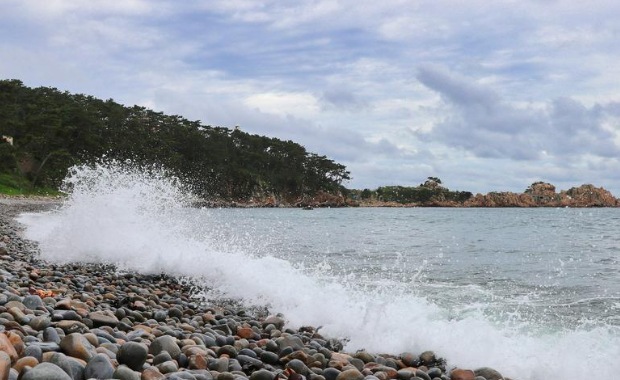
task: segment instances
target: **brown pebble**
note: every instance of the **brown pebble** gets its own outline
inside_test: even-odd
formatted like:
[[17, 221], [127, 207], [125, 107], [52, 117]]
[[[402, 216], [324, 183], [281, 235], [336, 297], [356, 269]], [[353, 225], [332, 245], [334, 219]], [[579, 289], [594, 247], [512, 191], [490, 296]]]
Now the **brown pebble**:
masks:
[[82, 359], [88, 361], [97, 353], [93, 345], [89, 342], [87, 338], [82, 335], [78, 333], [73, 333], [66, 336], [61, 340], [60, 345], [61, 348], [64, 353], [70, 356]]
[[34, 367], [39, 364], [39, 361], [35, 358], [31, 356], [21, 357], [15, 364], [11, 367], [21, 373], [23, 369], [25, 366]]
[[9, 374], [11, 367], [11, 358], [8, 353], [7, 353], [0, 349], [0, 379], [7, 379], [9, 378]]
[[337, 375], [336, 380], [363, 380], [364, 376], [359, 370], [355, 369], [348, 369], [344, 371]]
[[207, 369], [208, 365], [208, 363], [205, 357], [206, 356], [200, 355], [202, 354], [198, 354], [196, 355], [192, 355], [189, 360], [189, 368], [192, 369]]
[[473, 380], [475, 379], [475, 375], [473, 371], [472, 370], [464, 369], [456, 369], [451, 371], [450, 379], [453, 380]]
[[[23, 353], [25, 349], [25, 345], [22, 339], [22, 338], [17, 332], [13, 331], [8, 331], [1, 335], [3, 335], [7, 338], [9, 343], [13, 348], [17, 356], [18, 357], [22, 356]], [[12, 359], [13, 362], [17, 359]]]
[[148, 367], [142, 372], [141, 376], [141, 380], [163, 380], [167, 377], [158, 371], [156, 367]]
[[248, 339], [253, 337], [254, 336], [254, 332], [251, 328], [247, 327], [241, 327], [237, 329], [237, 335], [241, 338]]

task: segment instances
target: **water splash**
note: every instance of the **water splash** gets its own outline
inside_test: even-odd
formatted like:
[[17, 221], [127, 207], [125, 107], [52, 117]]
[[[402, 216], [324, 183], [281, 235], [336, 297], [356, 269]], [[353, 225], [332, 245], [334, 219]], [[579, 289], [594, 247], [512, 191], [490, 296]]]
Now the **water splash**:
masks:
[[246, 235], [246, 241], [239, 243], [225, 236], [226, 228], [236, 228], [220, 220], [207, 210], [187, 208], [191, 196], [178, 180], [159, 168], [138, 168], [129, 163], [101, 162], [95, 165], [74, 167], [65, 181], [66, 200], [59, 209], [48, 213], [23, 215], [19, 220], [27, 226], [26, 234], [28, 238], [38, 241], [43, 259], [56, 262], [94, 262], [113, 263], [121, 268], [146, 273], [165, 273], [199, 279], [221, 296], [242, 299], [246, 305], [268, 305], [273, 312], [283, 312], [292, 326], [311, 325], [322, 326], [324, 335], [349, 338], [348, 351], [365, 348], [372, 352], [393, 353], [432, 349], [449, 360], [449, 365], [471, 368], [482, 366], [493, 366], [507, 376], [522, 380], [539, 380], [552, 378], [575, 379], [590, 377], [593, 372], [601, 378], [614, 378], [619, 371], [620, 339], [617, 328], [597, 327], [534, 335], [524, 332], [520, 326], [502, 326], [489, 320], [480, 312], [470, 310], [464, 315], [454, 315], [424, 298], [402, 290], [392, 282], [384, 286], [379, 282], [370, 285], [359, 282], [355, 272], [343, 277], [329, 276], [329, 270], [309, 271], [286, 260], [265, 253], [258, 255], [247, 249], [248, 242], [262, 240], [261, 236]]

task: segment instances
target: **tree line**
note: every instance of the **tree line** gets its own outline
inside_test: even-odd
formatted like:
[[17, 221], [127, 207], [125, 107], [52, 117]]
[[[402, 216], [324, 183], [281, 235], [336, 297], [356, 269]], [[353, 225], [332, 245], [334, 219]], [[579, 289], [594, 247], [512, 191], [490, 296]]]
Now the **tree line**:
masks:
[[385, 186], [379, 187], [375, 190], [366, 189], [359, 191], [351, 191], [351, 195], [362, 201], [389, 202], [404, 204], [415, 204], [424, 206], [456, 204], [462, 204], [473, 196], [472, 192], [464, 191], [453, 191], [443, 187], [440, 179], [436, 177], [428, 177], [426, 181], [417, 186]]
[[208, 199], [245, 200], [255, 197], [274, 196], [285, 200], [314, 195], [320, 192], [337, 193], [345, 190], [341, 183], [351, 177], [346, 167], [324, 156], [310, 152], [296, 142], [245, 133], [238, 128], [213, 127], [175, 115], [168, 115], [139, 106], [124, 106], [110, 99], [104, 101], [91, 96], [64, 92], [48, 87], [29, 88], [18, 80], [1, 80], [0, 88], [0, 173], [25, 177], [33, 187], [42, 186], [57, 187], [72, 165], [88, 162], [104, 155], [112, 159], [130, 159], [139, 164], [160, 164], [190, 184], [197, 194]]

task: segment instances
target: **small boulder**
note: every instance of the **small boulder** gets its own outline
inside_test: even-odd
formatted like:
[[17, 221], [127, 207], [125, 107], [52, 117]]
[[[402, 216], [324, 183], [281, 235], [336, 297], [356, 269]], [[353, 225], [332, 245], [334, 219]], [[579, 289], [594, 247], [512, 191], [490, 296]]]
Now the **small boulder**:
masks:
[[78, 333], [71, 333], [63, 338], [60, 343], [60, 347], [63, 352], [68, 355], [74, 357], [84, 360], [88, 362], [91, 358], [97, 354], [95, 347], [88, 341], [86, 337]]
[[65, 371], [56, 365], [51, 363], [44, 362], [31, 369], [26, 370], [20, 380], [74, 380]]
[[177, 344], [175, 338], [166, 334], [155, 339], [151, 344], [149, 348], [149, 353], [154, 355], [158, 355], [163, 351], [167, 351], [174, 360], [181, 354], [181, 350]]
[[113, 379], [126, 380], [141, 380], [141, 374], [138, 372], [134, 371], [125, 365], [119, 365], [114, 372], [112, 376]]
[[349, 369], [340, 373], [336, 378], [336, 380], [364, 380], [364, 376], [361, 372], [356, 369]]
[[88, 314], [88, 318], [93, 321], [94, 326], [98, 327], [101, 326], [107, 326], [116, 327], [119, 323], [118, 318], [110, 311], [96, 311]]
[[5, 352], [0, 350], [0, 379], [8, 379], [9, 374], [11, 367], [11, 359], [9, 355]]
[[127, 365], [131, 369], [135, 371], [141, 371], [143, 366], [146, 361], [148, 353], [148, 347], [144, 344], [130, 341], [123, 344], [118, 351], [116, 356], [119, 363]]
[[4, 333], [0, 333], [0, 351], [3, 351], [9, 355], [11, 361], [13, 362], [17, 360], [19, 356], [15, 348], [11, 342], [8, 336]]
[[453, 380], [474, 380], [476, 376], [472, 370], [464, 369], [457, 369], [459, 368], [452, 370], [450, 374], [450, 379]]
[[86, 379], [107, 379], [111, 378], [115, 370], [112, 364], [110, 359], [107, 355], [103, 354], [97, 354], [88, 362], [85, 368], [84, 374]]
[[485, 378], [487, 380], [504, 380], [504, 378], [499, 372], [494, 369], [487, 367], [484, 367], [474, 370], [474, 374], [477, 376], [481, 376]]

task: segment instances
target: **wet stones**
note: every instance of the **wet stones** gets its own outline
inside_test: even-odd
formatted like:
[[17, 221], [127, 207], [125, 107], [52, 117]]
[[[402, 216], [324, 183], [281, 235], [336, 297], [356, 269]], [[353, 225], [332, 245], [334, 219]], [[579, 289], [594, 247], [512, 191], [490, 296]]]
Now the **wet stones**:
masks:
[[483, 367], [475, 370], [474, 369], [474, 374], [477, 376], [483, 377], [487, 380], [504, 380], [504, 378], [499, 372], [494, 369], [487, 367]]
[[450, 376], [450, 380], [475, 380], [476, 375], [475, 374], [472, 370], [464, 369], [454, 369], [453, 371], [452, 369]]
[[73, 378], [62, 369], [56, 365], [51, 363], [41, 363], [35, 367], [24, 371], [24, 376], [20, 379], [25, 380], [73, 380]]
[[110, 359], [107, 355], [100, 353], [91, 358], [88, 362], [84, 370], [84, 376], [88, 379], [92, 378], [99, 379], [106, 379], [111, 378], [115, 370]]
[[12, 362], [16, 361], [19, 357], [17, 352], [15, 348], [9, 339], [9, 337], [4, 333], [0, 333], [0, 351], [6, 353], [8, 356], [11, 362]]
[[93, 322], [94, 326], [98, 327], [101, 326], [109, 326], [114, 327], [118, 325], [119, 321], [117, 317], [110, 311], [96, 311], [88, 314], [88, 318]]
[[60, 342], [60, 347], [65, 354], [87, 361], [97, 354], [95, 347], [88, 341], [88, 339], [81, 334], [77, 333], [71, 333], [63, 338]]
[[363, 380], [365, 376], [358, 370], [356, 369], [348, 369], [338, 374], [335, 380]]
[[116, 357], [119, 363], [124, 364], [131, 369], [135, 371], [141, 371], [147, 359], [148, 353], [148, 348], [145, 344], [134, 342], [125, 342], [120, 348], [117, 353]]
[[167, 335], [163, 335], [153, 340], [149, 348], [149, 354], [157, 355], [164, 351], [166, 351], [173, 358], [177, 358], [181, 353], [179, 346], [178, 346], [174, 337]]
[[7, 353], [2, 350], [0, 350], [0, 379], [8, 379], [9, 374], [11, 367], [11, 359], [8, 353]]

